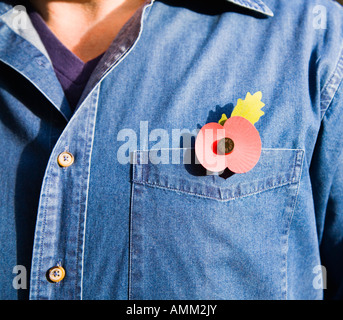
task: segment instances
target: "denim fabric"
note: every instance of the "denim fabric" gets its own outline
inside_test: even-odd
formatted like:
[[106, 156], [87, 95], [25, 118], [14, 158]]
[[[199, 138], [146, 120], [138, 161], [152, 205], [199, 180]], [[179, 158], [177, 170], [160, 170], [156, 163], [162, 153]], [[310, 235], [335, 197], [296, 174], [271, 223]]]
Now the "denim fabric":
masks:
[[[29, 298], [34, 299], [318, 299], [343, 297], [343, 201], [342, 197], [343, 71], [343, 11], [338, 4], [327, 0], [301, 1], [274, 0], [156, 1], [145, 5], [138, 34], [133, 46], [115, 55], [108, 52], [90, 80], [76, 111], [72, 113], [43, 46], [33, 28], [15, 28], [12, 5], [0, 4], [0, 148], [1, 174], [0, 211], [0, 298], [5, 299]], [[227, 176], [209, 175], [194, 159], [194, 137], [203, 124], [218, 121], [223, 113], [230, 114], [238, 100], [258, 91], [263, 92], [264, 114], [256, 125], [261, 137], [262, 151], [258, 164], [248, 173]], [[17, 265], [25, 266], [30, 277], [27, 289], [15, 289], [13, 268]], [[67, 275], [60, 283], [50, 283], [45, 274], [55, 265], [62, 265]], [[72, 166], [63, 168], [58, 165], [57, 158], [62, 151], [73, 153], [75, 160]], [[326, 268], [324, 285], [318, 287], [318, 265]], [[316, 24], [319, 12], [325, 13], [325, 26]]]

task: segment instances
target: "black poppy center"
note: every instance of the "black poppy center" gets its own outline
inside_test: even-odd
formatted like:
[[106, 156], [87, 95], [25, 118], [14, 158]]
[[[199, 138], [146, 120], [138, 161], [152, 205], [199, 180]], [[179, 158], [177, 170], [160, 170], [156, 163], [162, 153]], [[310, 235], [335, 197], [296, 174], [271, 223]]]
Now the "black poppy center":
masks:
[[217, 142], [217, 154], [224, 155], [224, 154], [228, 154], [232, 152], [234, 148], [234, 143], [232, 139], [226, 137], [222, 139]]

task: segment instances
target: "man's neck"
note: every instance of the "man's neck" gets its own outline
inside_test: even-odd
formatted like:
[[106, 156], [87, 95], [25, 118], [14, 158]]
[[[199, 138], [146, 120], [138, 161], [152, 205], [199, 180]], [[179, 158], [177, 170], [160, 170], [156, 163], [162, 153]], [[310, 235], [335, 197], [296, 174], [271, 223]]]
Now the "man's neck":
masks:
[[83, 61], [86, 62], [98, 56], [107, 50], [109, 46], [122, 27], [132, 16], [135, 12], [146, 0], [71, 0], [67, 1], [53, 0], [31, 0], [32, 4], [41, 15], [49, 27], [56, 36], [63, 44]]

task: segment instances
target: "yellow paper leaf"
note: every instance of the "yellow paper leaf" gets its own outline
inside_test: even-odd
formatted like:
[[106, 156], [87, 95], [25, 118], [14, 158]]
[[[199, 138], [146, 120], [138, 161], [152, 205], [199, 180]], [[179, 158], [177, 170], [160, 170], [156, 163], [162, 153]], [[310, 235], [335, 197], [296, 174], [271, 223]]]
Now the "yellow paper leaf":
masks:
[[234, 109], [231, 115], [231, 117], [236, 116], [240, 116], [245, 118], [250, 121], [253, 125], [257, 122], [264, 113], [261, 109], [266, 105], [261, 101], [262, 95], [261, 90], [253, 95], [252, 95], [248, 92], [245, 99], [244, 100], [240, 99], [238, 99], [237, 104]]
[[226, 115], [226, 114], [223, 113], [221, 119], [217, 122], [221, 125], [224, 125], [225, 121], [228, 119]]

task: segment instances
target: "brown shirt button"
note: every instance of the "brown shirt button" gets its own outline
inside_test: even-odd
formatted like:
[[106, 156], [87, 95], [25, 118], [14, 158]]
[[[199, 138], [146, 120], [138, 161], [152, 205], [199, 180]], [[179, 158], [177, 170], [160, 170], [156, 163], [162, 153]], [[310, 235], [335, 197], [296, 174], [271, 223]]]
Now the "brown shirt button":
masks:
[[59, 165], [62, 167], [67, 167], [71, 166], [74, 162], [74, 156], [70, 153], [65, 151], [60, 154], [59, 155], [57, 160]]
[[60, 266], [56, 266], [49, 269], [48, 274], [48, 278], [51, 282], [55, 282], [55, 283], [59, 282], [63, 280], [65, 276], [65, 271], [63, 267]]

